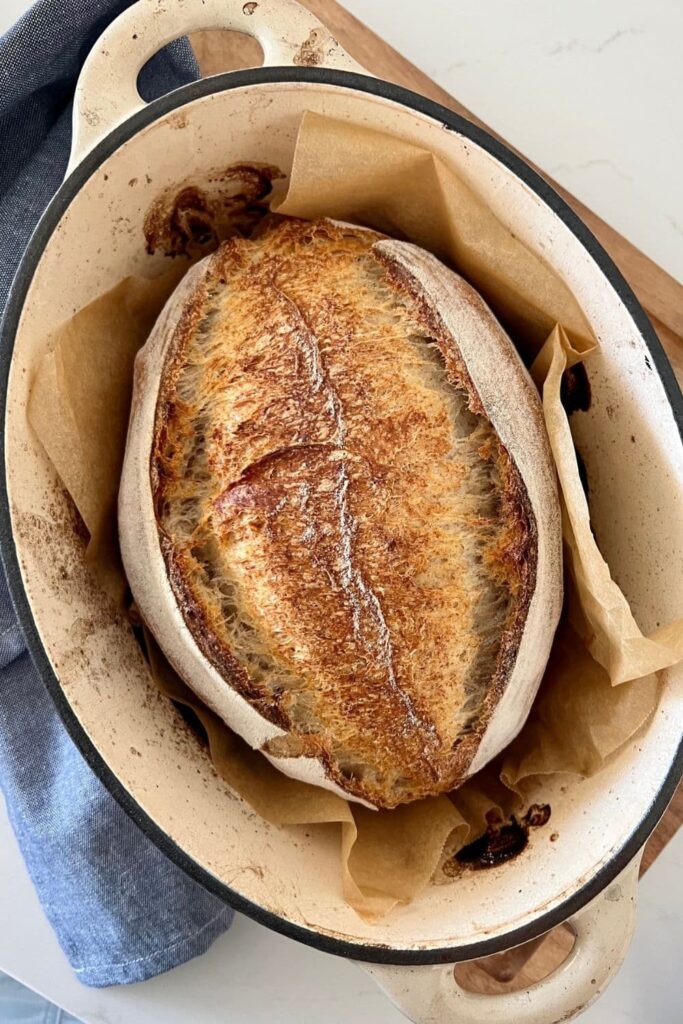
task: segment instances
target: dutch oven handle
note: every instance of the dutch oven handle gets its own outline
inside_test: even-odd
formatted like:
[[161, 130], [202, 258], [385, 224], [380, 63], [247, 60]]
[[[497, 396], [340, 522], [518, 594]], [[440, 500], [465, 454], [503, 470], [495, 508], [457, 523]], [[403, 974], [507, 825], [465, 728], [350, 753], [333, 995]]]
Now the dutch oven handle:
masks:
[[465, 991], [454, 981], [453, 965], [416, 968], [361, 964], [399, 1009], [415, 1024], [555, 1024], [570, 1020], [585, 1010], [604, 990], [622, 965], [633, 935], [640, 854], [611, 885], [568, 922], [576, 933], [574, 946], [565, 961], [549, 976], [527, 989], [499, 994], [477, 994]]
[[137, 91], [137, 78], [142, 67], [162, 47], [173, 40], [190, 32], [207, 29], [229, 29], [255, 37], [263, 49], [265, 66], [318, 66], [370, 74], [347, 54], [316, 17], [294, 0], [144, 0], [139, 0], [110, 24], [95, 45], [84, 63], [75, 92], [73, 112], [73, 139], [68, 173], [101, 141], [116, 127], [146, 105]]

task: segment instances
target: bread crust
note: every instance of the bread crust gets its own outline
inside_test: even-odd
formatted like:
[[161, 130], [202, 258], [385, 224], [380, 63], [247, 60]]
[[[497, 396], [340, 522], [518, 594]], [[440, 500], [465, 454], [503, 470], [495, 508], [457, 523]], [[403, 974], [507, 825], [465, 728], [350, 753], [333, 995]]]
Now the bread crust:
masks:
[[[255, 744], [285, 771], [322, 783], [370, 805], [387, 807], [454, 788], [470, 774], [492, 721], [514, 679], [527, 706], [545, 665], [561, 602], [559, 521], [554, 476], [538, 398], [509, 341], [470, 287], [420, 249], [350, 226], [290, 220], [253, 242], [230, 240], [208, 259], [156, 336], [154, 368], [143, 354], [135, 388], [156, 396], [152, 431], [141, 438], [132, 418], [130, 444], [147, 450], [150, 505], [167, 583], [184, 625], [182, 644], [195, 646], [214, 674], [202, 693], [231, 688], [270, 729]], [[521, 404], [534, 429], [534, 487], [503, 442], [474, 378], [487, 367], [469, 365], [457, 340], [457, 317], [486, 333], [509, 389], [504, 401]], [[150, 559], [149, 544], [126, 543], [125, 466], [120, 529], [125, 563]], [[519, 663], [534, 598], [533, 657]], [[174, 659], [162, 611], [158, 641]], [[493, 731], [507, 739], [519, 709]], [[218, 712], [241, 733], [240, 721], [222, 708]], [[144, 603], [164, 598], [154, 587]], [[468, 308], [454, 311], [453, 294]], [[139, 491], [140, 473], [129, 474]]]

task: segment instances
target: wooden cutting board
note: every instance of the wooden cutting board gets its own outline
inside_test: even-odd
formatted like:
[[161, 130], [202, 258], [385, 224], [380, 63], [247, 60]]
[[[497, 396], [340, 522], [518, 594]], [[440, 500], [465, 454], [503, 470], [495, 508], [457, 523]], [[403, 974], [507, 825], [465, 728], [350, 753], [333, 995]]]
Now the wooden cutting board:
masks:
[[[679, 383], [683, 386], [683, 286], [579, 201], [536, 167], [590, 228], [620, 269], [648, 314], [673, 367]], [[301, 0], [326, 26], [351, 56], [376, 76], [415, 91], [447, 107], [496, 135], [488, 126], [334, 0]], [[470, 964], [463, 964], [457, 970], [460, 982], [477, 991], [495, 992], [526, 987], [545, 976], [564, 959], [573, 941], [568, 926], [562, 926], [543, 937], [507, 953]], [[262, 64], [262, 55], [259, 44], [245, 35], [216, 31], [196, 33], [191, 38], [203, 76]], [[683, 822], [683, 785], [678, 791], [646, 847], [641, 871], [647, 870]], [[514, 150], [509, 140], [501, 140]]]

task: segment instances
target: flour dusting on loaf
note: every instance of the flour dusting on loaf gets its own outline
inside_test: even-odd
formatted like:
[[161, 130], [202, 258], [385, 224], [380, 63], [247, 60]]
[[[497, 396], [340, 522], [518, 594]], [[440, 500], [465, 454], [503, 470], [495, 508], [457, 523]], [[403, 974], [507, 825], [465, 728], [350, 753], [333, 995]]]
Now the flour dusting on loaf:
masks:
[[[152, 436], [148, 438], [151, 499], [168, 583], [189, 635], [221, 684], [236, 691], [274, 729], [262, 749], [285, 768], [297, 759], [316, 759], [334, 787], [374, 806], [388, 807], [454, 788], [466, 778], [492, 716], [514, 675], [527, 703], [540, 678], [538, 650], [525, 666], [519, 664], [522, 641], [536, 596], [535, 646], [546, 659], [561, 600], [559, 519], [550, 459], [537, 397], [507, 338], [500, 353], [511, 388], [504, 401], [522, 405], [533, 424], [537, 478], [531, 489], [491, 419], [436, 296], [410, 268], [409, 246], [350, 225], [286, 220], [252, 240], [232, 238], [208, 259], [173, 324], [166, 323]], [[539, 478], [548, 509], [533, 501]], [[460, 291], [468, 285], [441, 267]]]

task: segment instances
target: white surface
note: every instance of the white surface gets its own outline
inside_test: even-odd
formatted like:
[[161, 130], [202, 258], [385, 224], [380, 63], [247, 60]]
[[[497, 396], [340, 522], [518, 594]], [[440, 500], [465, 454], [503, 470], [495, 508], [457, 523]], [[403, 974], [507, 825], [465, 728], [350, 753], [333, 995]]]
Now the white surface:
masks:
[[[347, 7], [525, 154], [554, 177], [679, 280], [683, 280], [683, 190], [679, 185], [683, 156], [683, 65], [680, 42], [683, 37], [683, 4], [678, 0], [495, 0], [468, 4], [451, 0], [344, 0]], [[0, 32], [4, 31], [28, 5], [27, 0], [4, 0], [0, 7]]]
[[683, 190], [680, 185], [683, 162], [683, 62], [680, 57], [683, 34], [683, 3], [679, 0], [490, 0], [477, 3], [429, 0], [341, 0], [355, 14], [540, 167], [555, 178], [679, 280], [683, 280]]
[[[0, 968], [55, 1001], [88, 1024], [227, 1024], [361, 1024], [405, 1024], [405, 1019], [356, 966], [285, 939], [238, 915], [229, 933], [219, 938], [204, 956], [145, 983], [102, 990], [83, 988], [75, 979], [40, 908], [6, 818], [4, 803], [0, 805]], [[680, 880], [683, 875], [683, 833], [671, 842], [641, 883], [639, 912], [635, 938], [623, 969], [601, 1000], [580, 1019], [585, 1024], [680, 1024], [683, 1008], [680, 984], [680, 951], [683, 946], [683, 916], [680, 912]]]
[[[547, 0], [488, 0], [477, 5], [428, 0], [347, 0], [349, 8], [674, 275], [683, 279], [683, 191], [680, 187], [683, 146], [681, 124], [683, 5], [677, 0], [576, 0], [548, 4]], [[74, 979], [37, 902], [1, 806], [0, 811], [0, 967], [88, 1021], [118, 1024], [245, 1022], [352, 1024], [360, 1020], [389, 1024], [403, 1020], [357, 968], [274, 935], [243, 918], [200, 959], [143, 985], [100, 991], [83, 989]], [[588, 1024], [678, 1024], [683, 1015], [679, 973], [683, 930], [679, 881], [683, 872], [683, 837], [676, 838], [643, 881], [636, 938], [624, 970], [602, 1000], [581, 1019]], [[23, 0], [5, 0], [0, 9], [0, 33], [28, 6]]]

